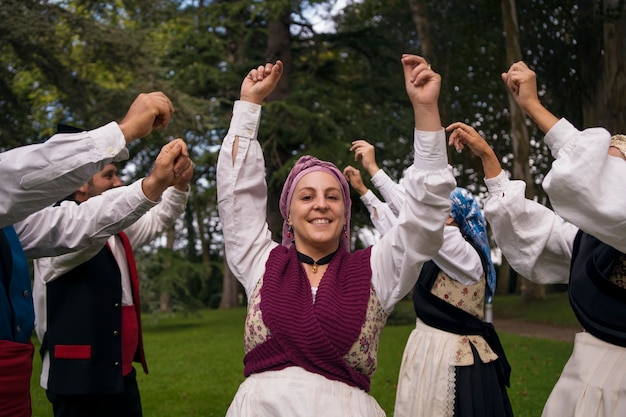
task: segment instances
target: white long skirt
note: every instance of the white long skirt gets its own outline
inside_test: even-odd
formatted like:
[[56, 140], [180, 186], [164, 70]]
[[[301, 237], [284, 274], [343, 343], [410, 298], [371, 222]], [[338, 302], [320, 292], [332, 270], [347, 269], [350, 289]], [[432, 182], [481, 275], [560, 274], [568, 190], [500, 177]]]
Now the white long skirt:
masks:
[[543, 410], [542, 417], [626, 417], [626, 348], [621, 347], [607, 343], [586, 332], [576, 333], [573, 351]]
[[240, 386], [227, 412], [226, 417], [316, 417], [320, 416], [329, 417], [385, 417], [385, 413], [374, 398], [364, 391], [341, 382], [330, 380], [320, 375], [310, 372], [298, 367], [290, 367], [277, 371], [268, 371], [249, 376]]

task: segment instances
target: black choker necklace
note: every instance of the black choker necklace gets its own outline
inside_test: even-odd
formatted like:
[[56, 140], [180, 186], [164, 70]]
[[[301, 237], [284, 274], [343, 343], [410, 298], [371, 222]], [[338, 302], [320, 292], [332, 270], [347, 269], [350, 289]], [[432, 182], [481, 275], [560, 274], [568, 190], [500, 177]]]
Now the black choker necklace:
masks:
[[318, 265], [324, 265], [329, 263], [337, 252], [336, 250], [330, 254], [323, 257], [316, 261], [310, 257], [297, 251], [298, 260], [302, 262], [307, 264], [312, 265], [312, 272], [316, 274]]

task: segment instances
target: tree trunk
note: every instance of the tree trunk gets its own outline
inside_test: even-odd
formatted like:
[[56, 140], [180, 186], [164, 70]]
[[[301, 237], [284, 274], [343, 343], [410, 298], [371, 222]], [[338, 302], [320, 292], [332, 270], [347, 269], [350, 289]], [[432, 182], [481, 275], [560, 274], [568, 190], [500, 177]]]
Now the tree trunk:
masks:
[[284, 2], [284, 7], [279, 14], [269, 17], [268, 22], [268, 41], [266, 53], [268, 62], [273, 62], [279, 58], [283, 64], [283, 75], [278, 84], [266, 101], [281, 100], [287, 97], [291, 90], [290, 79], [290, 75], [292, 67], [292, 57], [290, 27], [290, 22], [291, 10], [289, 2]]
[[[159, 299], [159, 311], [162, 313], [171, 313], [171, 306], [170, 299], [171, 295], [166, 291], [161, 291]], [[175, 232], [175, 228], [173, 225], [171, 228], [167, 229], [166, 234], [166, 248], [173, 250], [174, 246], [176, 233]]]
[[[526, 189], [526, 198], [532, 199], [535, 195], [532, 178], [530, 174], [529, 163], [529, 133], [525, 123], [526, 118], [522, 110], [516, 103], [510, 94], [508, 95], [511, 118], [511, 129], [510, 133], [513, 145], [514, 154], [513, 169], [513, 178], [523, 180], [527, 184]], [[514, 63], [522, 59], [519, 41], [519, 36], [515, 0], [502, 0], [501, 3], [506, 46], [507, 67]], [[545, 299], [545, 287], [539, 284], [533, 283], [522, 277], [521, 286], [522, 299], [526, 301], [532, 299]]]
[[239, 306], [239, 284], [228, 267], [226, 259], [226, 256], [224, 256], [224, 263], [223, 286], [222, 295], [219, 307], [221, 309], [234, 308]]
[[160, 295], [159, 300], [159, 311], [162, 313], [170, 313], [171, 311], [170, 294], [167, 292], [163, 291]]
[[194, 210], [196, 218], [198, 231], [198, 235], [201, 245], [201, 254], [202, 262], [207, 266], [207, 270], [211, 269], [208, 266], [210, 262], [209, 244], [207, 238], [207, 233], [205, 225], [204, 209], [203, 204], [196, 194], [195, 187], [191, 189], [193, 193], [193, 198]]
[[597, 125], [604, 126], [613, 134], [626, 132], [626, 121], [624, 117], [626, 104], [626, 67], [626, 31], [624, 27], [626, 20], [625, 4], [623, 1], [612, 0], [604, 2], [606, 19], [603, 27], [604, 41], [604, 64], [603, 79], [605, 87], [605, 104], [600, 114], [604, 116], [604, 120], [600, 120]]
[[421, 55], [432, 64], [435, 64], [435, 56], [433, 44], [430, 34], [430, 26], [426, 11], [425, 0], [410, 0], [408, 1], [412, 19], [417, 31], [421, 47]]
[[498, 278], [496, 290], [496, 294], [504, 295], [510, 293], [510, 283], [511, 277], [510, 270], [510, 266], [505, 257], [503, 255], [501, 258], [501, 263], [497, 269], [497, 276]]
[[582, 111], [584, 128], [588, 127], [603, 126], [613, 134], [626, 132], [626, 121], [623, 116], [625, 108], [626, 80], [623, 75], [626, 71], [626, 32], [623, 27], [626, 22], [625, 4], [621, 1], [613, 0], [604, 1], [603, 10], [599, 10], [597, 1], [589, 0], [581, 3], [580, 15], [582, 23], [577, 37], [580, 41], [580, 66], [581, 82], [583, 86], [583, 98]]
[[582, 101], [581, 105], [583, 124], [582, 128], [591, 127], [602, 118], [601, 114], [604, 110], [604, 86], [603, 77], [598, 75], [603, 74], [602, 35], [601, 11], [598, 9], [597, 0], [580, 1], [578, 32], [576, 36], [578, 43], [580, 84], [576, 87], [580, 90]]
[[[292, 51], [290, 29], [290, 21], [291, 11], [290, 2], [284, 0], [282, 3], [283, 8], [279, 11], [271, 14], [268, 19], [268, 41], [266, 53], [268, 61], [273, 62], [277, 59], [281, 60], [283, 64], [283, 74], [278, 84], [266, 101], [282, 100], [286, 98], [291, 91], [290, 76], [293, 64], [292, 59]], [[278, 204], [280, 196], [280, 190], [275, 187], [270, 187], [268, 190], [268, 199], [267, 220], [269, 227], [273, 234], [274, 239], [280, 241], [280, 237], [283, 219], [278, 209]], [[277, 169], [279, 169], [290, 155], [287, 154], [283, 155], [279, 152], [275, 150], [267, 153], [266, 159], [267, 177], [270, 178]]]
[[[408, 0], [408, 3], [412, 19], [416, 29], [420, 46], [420, 54], [432, 65], [433, 69], [445, 78], [445, 74], [437, 59], [431, 32], [430, 20], [428, 16], [426, 4], [425, 0]], [[448, 120], [448, 109], [440, 105], [439, 107], [440, 117], [443, 124], [445, 120]], [[448, 147], [448, 153], [452, 152], [452, 147]]]

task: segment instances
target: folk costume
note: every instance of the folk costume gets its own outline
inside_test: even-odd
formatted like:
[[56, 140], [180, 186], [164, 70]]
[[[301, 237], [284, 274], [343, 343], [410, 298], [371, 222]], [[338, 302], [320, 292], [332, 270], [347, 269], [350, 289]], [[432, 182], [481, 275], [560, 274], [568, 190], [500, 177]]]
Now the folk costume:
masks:
[[[172, 225], [183, 212], [188, 194], [171, 187], [165, 191], [159, 204], [149, 211], [126, 229], [108, 238], [105, 246], [95, 246], [86, 250], [52, 258], [43, 258], [35, 261], [34, 293], [37, 322], [36, 332], [41, 344], [43, 367], [40, 381], [53, 405], [54, 416], [142, 416], [141, 403], [132, 361], [140, 362], [146, 374], [148, 370], [143, 352], [139, 299], [139, 284], [132, 248], [147, 244]], [[75, 202], [65, 202], [63, 207], [70, 206], [79, 207]], [[96, 196], [79, 205], [89, 204]]]
[[[563, 415], [618, 416], [626, 414], [626, 368], [623, 363], [626, 356], [625, 320], [626, 316], [626, 268], [624, 257], [626, 250], [626, 196], [624, 184], [626, 160], [608, 154], [608, 146], [617, 149], [626, 159], [626, 135], [612, 135], [604, 129], [596, 128], [579, 131], [566, 120], [561, 118], [547, 133], [545, 139], [556, 159], [542, 183], [556, 212], [566, 220], [580, 229], [574, 242], [569, 285], [570, 300], [574, 312], [585, 331], [576, 335], [574, 350], [544, 409], [544, 416], [553, 415], [564, 402], [568, 404]], [[588, 362], [593, 357], [595, 365]]]
[[[75, 190], [105, 165], [128, 157], [123, 134], [115, 122], [97, 129], [70, 135], [55, 135], [43, 144], [24, 146], [0, 153], [0, 185], [2, 197], [0, 204], [0, 304], [0, 417], [31, 417], [30, 380], [32, 369], [33, 346], [30, 340], [34, 324], [34, 315], [29, 272], [25, 257], [48, 256], [58, 253], [51, 247], [56, 246], [67, 252], [81, 243], [76, 241], [67, 241], [61, 236], [49, 233], [50, 227], [55, 222], [67, 227], [61, 218], [48, 223], [40, 213], [33, 214]], [[102, 225], [89, 224], [82, 227], [82, 233], [95, 234], [94, 228]], [[29, 220], [24, 220], [28, 215], [37, 216], [36, 227], [30, 227]]]
[[[261, 106], [248, 102], [236, 101], [230, 128], [222, 144], [218, 161], [218, 206], [223, 227], [226, 251], [230, 269], [244, 287], [248, 298], [248, 311], [244, 335], [244, 372], [246, 376], [227, 412], [227, 416], [271, 415], [276, 416], [385, 416], [384, 412], [369, 393], [370, 379], [375, 371], [380, 333], [393, 306], [409, 292], [416, 279], [415, 271], [436, 253], [442, 241], [442, 228], [450, 206], [448, 196], [455, 182], [447, 162], [444, 132], [415, 132], [415, 166], [408, 168], [406, 221], [390, 231], [387, 237], [373, 247], [351, 253], [349, 245], [349, 187], [343, 175], [334, 165], [309, 157], [302, 157], [288, 176], [282, 195], [280, 207], [283, 218], [298, 177], [314, 170], [330, 172], [341, 185], [346, 211], [346, 230], [319, 286], [312, 289], [299, 259], [287, 226], [282, 230], [283, 245], [273, 242], [266, 221], [267, 189], [264, 176], [264, 159], [257, 137]], [[236, 158], [233, 162], [233, 146], [238, 143]]]
[[[543, 417], [559, 416], [570, 417], [618, 417], [626, 414], [626, 336], [624, 324], [626, 315], [626, 272], [623, 253], [577, 228], [546, 207], [525, 198], [525, 184], [521, 181], [510, 181], [502, 171], [497, 177], [485, 180], [490, 193], [485, 205], [485, 214], [492, 228], [495, 240], [513, 269], [534, 282], [545, 284], [569, 284], [568, 288], [571, 304], [583, 330], [575, 336], [573, 351], [543, 410]], [[595, 220], [605, 227], [605, 219], [599, 216]]]
[[[422, 268], [413, 292], [414, 307], [417, 315], [416, 327], [409, 336], [404, 352], [399, 376], [394, 416], [512, 416], [512, 411], [506, 388], [509, 384], [510, 367], [493, 326], [483, 320], [486, 300], [495, 291], [495, 270], [491, 259], [485, 221], [480, 208], [469, 191], [458, 187], [449, 195], [452, 202], [451, 216], [457, 226], [447, 225], [444, 230], [444, 242], [437, 255]], [[388, 203], [384, 203], [370, 190], [361, 197], [377, 230], [384, 236], [390, 226], [397, 223], [398, 207], [404, 199], [404, 189], [380, 170], [371, 179]]]

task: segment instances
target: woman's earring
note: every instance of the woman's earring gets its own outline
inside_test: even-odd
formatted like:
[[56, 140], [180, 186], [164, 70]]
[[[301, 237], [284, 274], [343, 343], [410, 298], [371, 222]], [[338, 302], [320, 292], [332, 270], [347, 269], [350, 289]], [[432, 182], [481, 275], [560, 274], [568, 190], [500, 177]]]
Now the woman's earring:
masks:
[[343, 231], [345, 238], [348, 238], [348, 232], [346, 227], [344, 224]]
[[291, 226], [289, 226], [287, 231], [286, 236], [287, 238], [291, 238], [293, 231], [293, 227]]

